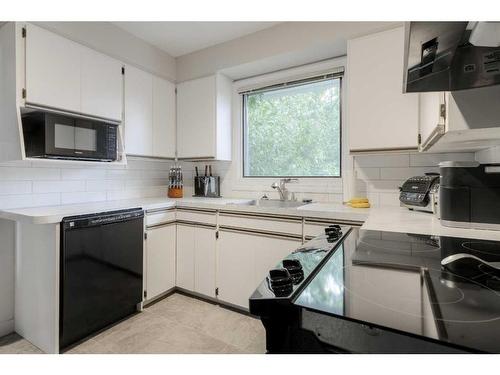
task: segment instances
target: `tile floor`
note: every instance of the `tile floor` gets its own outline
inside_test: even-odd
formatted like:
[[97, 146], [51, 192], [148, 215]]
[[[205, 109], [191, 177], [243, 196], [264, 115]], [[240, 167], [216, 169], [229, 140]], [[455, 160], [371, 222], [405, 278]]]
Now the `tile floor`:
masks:
[[[144, 309], [142, 313], [137, 314], [101, 333], [70, 349], [65, 353], [84, 354], [134, 354], [149, 353], [154, 354], [167, 353], [265, 353], [265, 331], [260, 321], [251, 317], [200, 300], [176, 293]], [[40, 353], [38, 349], [16, 334], [12, 334], [0, 339], [0, 353], [25, 353], [29, 354]]]

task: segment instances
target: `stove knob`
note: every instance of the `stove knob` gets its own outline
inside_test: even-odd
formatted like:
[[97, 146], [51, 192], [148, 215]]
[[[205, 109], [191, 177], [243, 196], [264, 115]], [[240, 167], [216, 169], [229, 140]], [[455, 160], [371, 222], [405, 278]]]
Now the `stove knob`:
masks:
[[288, 270], [284, 268], [279, 269], [273, 269], [269, 271], [269, 277], [270, 286], [275, 295], [280, 297], [287, 296], [292, 292], [293, 288], [293, 280]]
[[283, 263], [283, 267], [288, 270], [289, 273], [293, 280], [293, 284], [298, 284], [304, 278], [304, 274], [302, 266], [299, 260], [295, 259], [286, 259], [281, 263]]

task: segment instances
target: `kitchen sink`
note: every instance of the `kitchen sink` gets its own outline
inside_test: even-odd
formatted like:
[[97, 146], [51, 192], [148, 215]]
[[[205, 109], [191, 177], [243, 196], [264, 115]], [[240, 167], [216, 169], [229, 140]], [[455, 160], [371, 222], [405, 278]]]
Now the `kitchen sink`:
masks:
[[241, 204], [244, 204], [242, 205], [257, 206], [264, 207], [287, 208], [294, 208], [306, 205], [307, 203], [300, 201], [284, 201], [277, 199], [255, 199], [257, 200], [252, 200]]

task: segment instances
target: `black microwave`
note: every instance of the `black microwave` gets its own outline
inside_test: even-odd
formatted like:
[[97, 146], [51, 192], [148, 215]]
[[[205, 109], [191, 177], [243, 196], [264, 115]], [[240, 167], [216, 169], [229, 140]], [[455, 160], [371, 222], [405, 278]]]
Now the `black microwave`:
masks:
[[94, 161], [117, 161], [117, 135], [118, 125], [98, 120], [74, 117], [47, 112], [36, 111], [22, 115], [22, 122], [26, 156], [39, 158], [76, 159]]

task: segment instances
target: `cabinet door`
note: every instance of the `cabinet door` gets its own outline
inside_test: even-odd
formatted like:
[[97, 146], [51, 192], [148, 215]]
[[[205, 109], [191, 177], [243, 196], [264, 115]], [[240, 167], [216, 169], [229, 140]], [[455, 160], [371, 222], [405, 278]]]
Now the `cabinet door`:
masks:
[[216, 146], [215, 142], [216, 130], [216, 80], [215, 76], [211, 76], [203, 78], [180, 83], [177, 87], [177, 147], [178, 157], [183, 158], [203, 157], [216, 157]]
[[176, 252], [176, 230], [175, 225], [168, 225], [166, 226], [148, 230], [146, 261], [147, 265], [146, 270], [146, 281], [147, 299], [151, 299], [167, 291], [175, 286]]
[[420, 94], [419, 105], [419, 131], [421, 138], [421, 149], [424, 151], [439, 139], [442, 134], [444, 134], [445, 128], [444, 118], [441, 115], [441, 105], [444, 104], [444, 100], [445, 92], [427, 92]]
[[127, 154], [147, 156], [152, 156], [152, 108], [153, 104], [152, 93], [152, 75], [131, 66], [127, 66], [125, 70], [125, 114], [124, 118], [125, 122], [125, 149]]
[[195, 250], [194, 263], [195, 267], [194, 272], [194, 290], [198, 293], [211, 297], [215, 297], [216, 279], [216, 249], [215, 228], [196, 227], [195, 230]]
[[418, 94], [414, 93], [403, 94], [403, 84], [404, 32], [403, 27], [397, 28], [348, 41], [347, 70], [347, 103], [349, 147], [351, 152], [362, 151], [403, 150], [418, 149]]
[[278, 263], [302, 244], [301, 240], [297, 240], [284, 238], [261, 236], [258, 240], [257, 246], [255, 246], [254, 290], [260, 282], [267, 276], [270, 269], [275, 268]]
[[177, 227], [177, 249], [176, 253], [177, 259], [176, 285], [181, 288], [191, 291], [194, 291], [194, 274], [195, 252], [195, 227], [178, 224]]
[[226, 302], [248, 309], [248, 300], [252, 293], [268, 274], [269, 270], [275, 267], [285, 257], [301, 245], [301, 241], [297, 240], [253, 234], [221, 231], [218, 244], [217, 285], [219, 289], [219, 299]]
[[175, 113], [176, 109], [175, 90], [175, 85], [168, 81], [157, 77], [153, 77], [153, 155], [157, 157], [163, 157], [174, 158], [176, 145], [176, 121]]
[[80, 61], [81, 46], [65, 38], [59, 36], [42, 28], [29, 24], [28, 23], [26, 37], [26, 102], [80, 113], [81, 107], [80, 101], [81, 75]]
[[248, 309], [248, 300], [251, 294], [257, 286], [254, 280], [255, 270], [255, 265], [254, 250], [258, 237], [243, 233], [228, 232], [220, 231], [219, 235], [217, 251], [217, 286], [219, 289], [219, 294], [218, 298], [222, 301]]
[[122, 117], [123, 89], [122, 63], [109, 57], [87, 48], [82, 47], [81, 62], [81, 112], [99, 117], [121, 121]]

